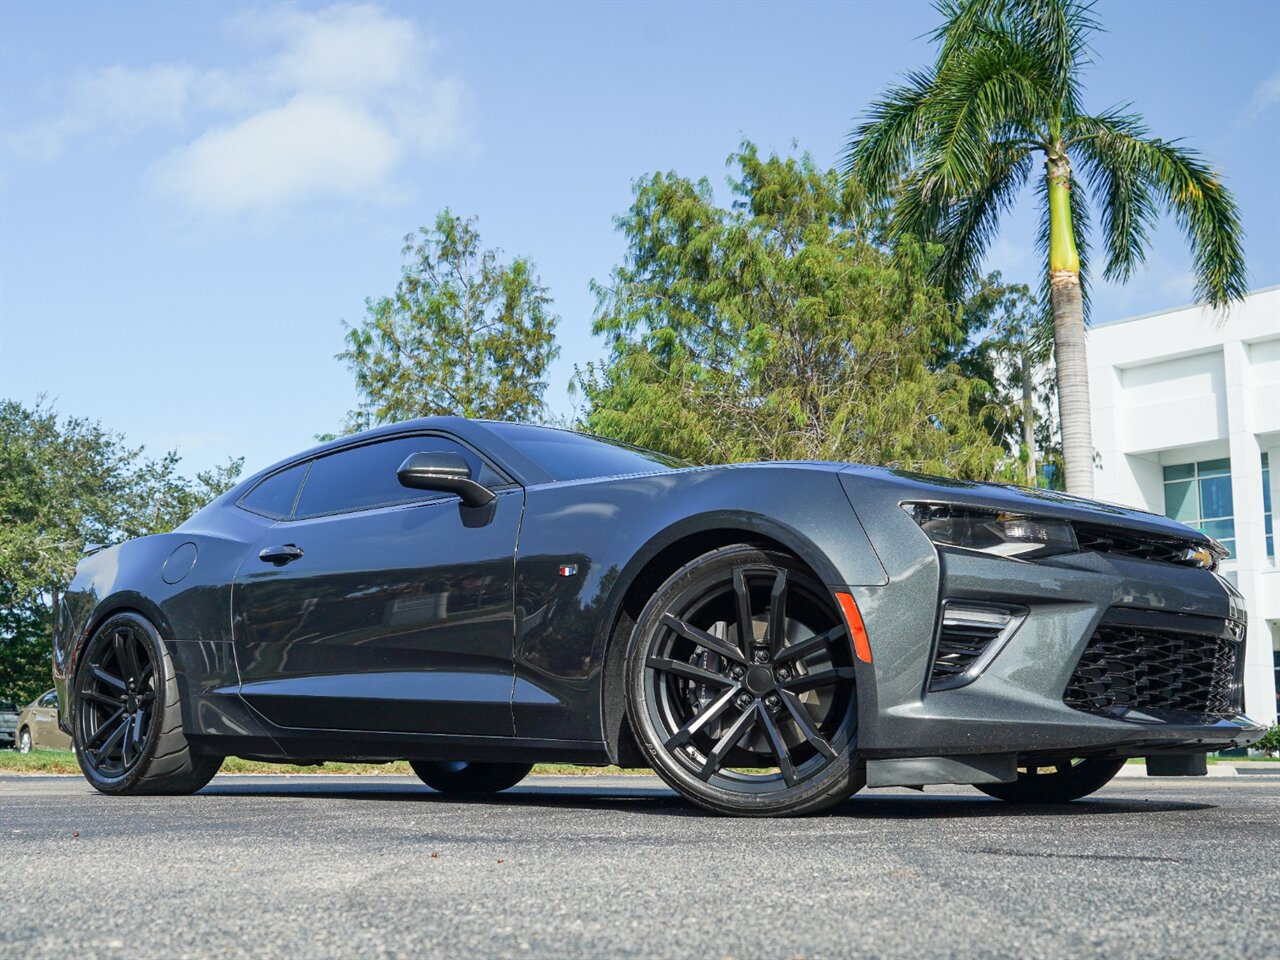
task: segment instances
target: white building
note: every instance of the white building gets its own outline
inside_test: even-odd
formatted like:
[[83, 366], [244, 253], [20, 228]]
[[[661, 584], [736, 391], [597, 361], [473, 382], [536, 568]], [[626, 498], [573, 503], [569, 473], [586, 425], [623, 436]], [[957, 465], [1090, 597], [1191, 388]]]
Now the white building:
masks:
[[1224, 318], [1203, 307], [1189, 307], [1093, 326], [1088, 337], [1094, 442], [1098, 455], [1094, 490], [1098, 498], [1163, 513], [1201, 529], [1230, 547], [1233, 556], [1221, 566], [1224, 574], [1245, 596], [1249, 613], [1245, 676], [1246, 713], [1266, 724], [1277, 722], [1276, 678], [1280, 668], [1280, 569], [1277, 565], [1272, 505], [1280, 501], [1280, 290], [1279, 286], [1256, 291]]

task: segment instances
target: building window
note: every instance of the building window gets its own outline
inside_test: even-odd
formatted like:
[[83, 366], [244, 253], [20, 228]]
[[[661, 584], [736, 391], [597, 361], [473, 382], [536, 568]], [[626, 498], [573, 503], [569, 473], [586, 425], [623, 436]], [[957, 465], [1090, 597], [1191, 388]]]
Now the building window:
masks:
[[1274, 560], [1275, 554], [1271, 485], [1268, 453], [1264, 452], [1261, 455], [1263, 502], [1266, 555]]
[[1223, 458], [1164, 467], [1165, 514], [1171, 518], [1199, 529], [1222, 544], [1234, 557], [1235, 551], [1234, 517], [1229, 458]]

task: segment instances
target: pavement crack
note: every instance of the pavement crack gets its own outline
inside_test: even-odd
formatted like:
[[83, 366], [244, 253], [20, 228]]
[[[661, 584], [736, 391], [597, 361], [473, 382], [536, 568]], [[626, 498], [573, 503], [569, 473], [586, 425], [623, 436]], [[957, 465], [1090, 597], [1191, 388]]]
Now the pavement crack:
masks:
[[1047, 859], [1064, 859], [1169, 863], [1185, 863], [1190, 861], [1184, 858], [1135, 855], [1091, 853], [1059, 853], [1043, 851], [1032, 851], [992, 848], [981, 848], [974, 852], [998, 856], [1025, 857]]

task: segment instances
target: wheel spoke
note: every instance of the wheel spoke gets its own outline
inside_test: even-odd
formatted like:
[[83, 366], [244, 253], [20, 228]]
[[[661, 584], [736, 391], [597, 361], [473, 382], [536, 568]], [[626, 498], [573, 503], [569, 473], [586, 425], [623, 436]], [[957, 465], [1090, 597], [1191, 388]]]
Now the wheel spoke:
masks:
[[855, 678], [855, 670], [851, 667], [841, 667], [837, 668], [828, 668], [811, 672], [784, 682], [782, 686], [787, 690], [794, 692], [801, 692], [835, 684], [841, 680], [851, 679]]
[[836, 626], [824, 632], [781, 648], [775, 655], [775, 662], [780, 664], [794, 660], [801, 659], [826, 649], [831, 642], [843, 635], [845, 629], [841, 626]]
[[86, 699], [114, 708], [119, 708], [121, 703], [120, 698], [107, 695], [95, 690], [89, 689], [82, 691], [81, 695]]
[[736, 686], [727, 690], [690, 719], [665, 742], [666, 749], [673, 750], [686, 743], [706, 726], [720, 716], [732, 703], [741, 689]]
[[112, 729], [112, 725], [120, 718], [124, 716], [124, 711], [123, 707], [119, 707], [111, 716], [98, 727], [96, 731], [85, 744], [85, 748], [91, 750], [96, 750], [95, 745], [101, 740], [107, 736], [107, 732]]
[[749, 589], [746, 582], [743, 568], [735, 568], [733, 572], [733, 584], [738, 624], [738, 637], [744, 661], [749, 661], [751, 656], [751, 647], [754, 641], [754, 629], [751, 612]]
[[736, 686], [736, 681], [731, 678], [695, 665], [668, 658], [656, 657], [650, 657], [646, 663], [649, 668], [673, 674], [703, 683], [714, 684], [720, 686]]
[[835, 760], [836, 752], [830, 744], [813, 724], [812, 719], [804, 705], [794, 693], [785, 689], [780, 691], [780, 695], [794, 722], [810, 745], [818, 752], [829, 760]]
[[126, 691], [127, 685], [123, 680], [108, 673], [99, 666], [95, 665], [91, 667], [92, 673], [98, 680], [122, 691]]
[[128, 730], [131, 722], [131, 718], [126, 717], [123, 722], [118, 725], [111, 734], [101, 746], [93, 751], [100, 759], [111, 753], [118, 746], [122, 746], [122, 758], [123, 756], [123, 748], [122, 741]]
[[755, 721], [757, 711], [754, 705], [749, 709], [744, 711], [723, 735], [709, 754], [698, 775], [702, 780], [709, 780], [722, 766], [729, 752], [735, 747]]
[[772, 751], [778, 762], [779, 767], [788, 786], [794, 786], [798, 779], [788, 748], [774, 719], [767, 709], [761, 708], [758, 711], [764, 730]]
[[[136, 685], [140, 679], [141, 670], [136, 649], [137, 640], [132, 634], [124, 633], [123, 638], [123, 649], [124, 659], [120, 667], [126, 671], [127, 679]], [[117, 634], [118, 638], [122, 634]]]
[[731, 644], [695, 627], [683, 622], [670, 614], [665, 614], [662, 621], [665, 626], [701, 647], [738, 663], [745, 663], [746, 659], [743, 653]]
[[786, 613], [787, 587], [787, 571], [779, 567], [771, 590], [767, 632], [766, 636], [770, 649], [771, 655], [775, 657], [783, 648], [786, 641], [787, 626]]

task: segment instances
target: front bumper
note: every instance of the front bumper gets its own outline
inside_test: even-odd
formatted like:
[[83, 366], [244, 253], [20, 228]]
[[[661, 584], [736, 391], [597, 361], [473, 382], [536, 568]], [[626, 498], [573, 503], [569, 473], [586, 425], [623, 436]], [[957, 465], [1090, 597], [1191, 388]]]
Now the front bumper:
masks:
[[[936, 548], [897, 504], [890, 489], [881, 504], [858, 505], [858, 514], [890, 577], [887, 585], [848, 587], [863, 614], [874, 662], [859, 666], [860, 725], [857, 750], [867, 759], [1015, 754], [1022, 759], [1043, 756], [1141, 756], [1168, 751], [1182, 753], [1206, 752], [1246, 745], [1261, 736], [1264, 728], [1243, 714], [1204, 718], [1131, 712], [1121, 719], [1075, 709], [1064, 702], [1064, 693], [1085, 650], [1103, 618], [1116, 609], [1188, 615], [1244, 623], [1243, 599], [1225, 580], [1205, 570], [1088, 551], [1031, 563], [969, 551]], [[938, 617], [944, 600], [1011, 605], [1027, 611], [1016, 631], [970, 683], [952, 689], [929, 690]]]

